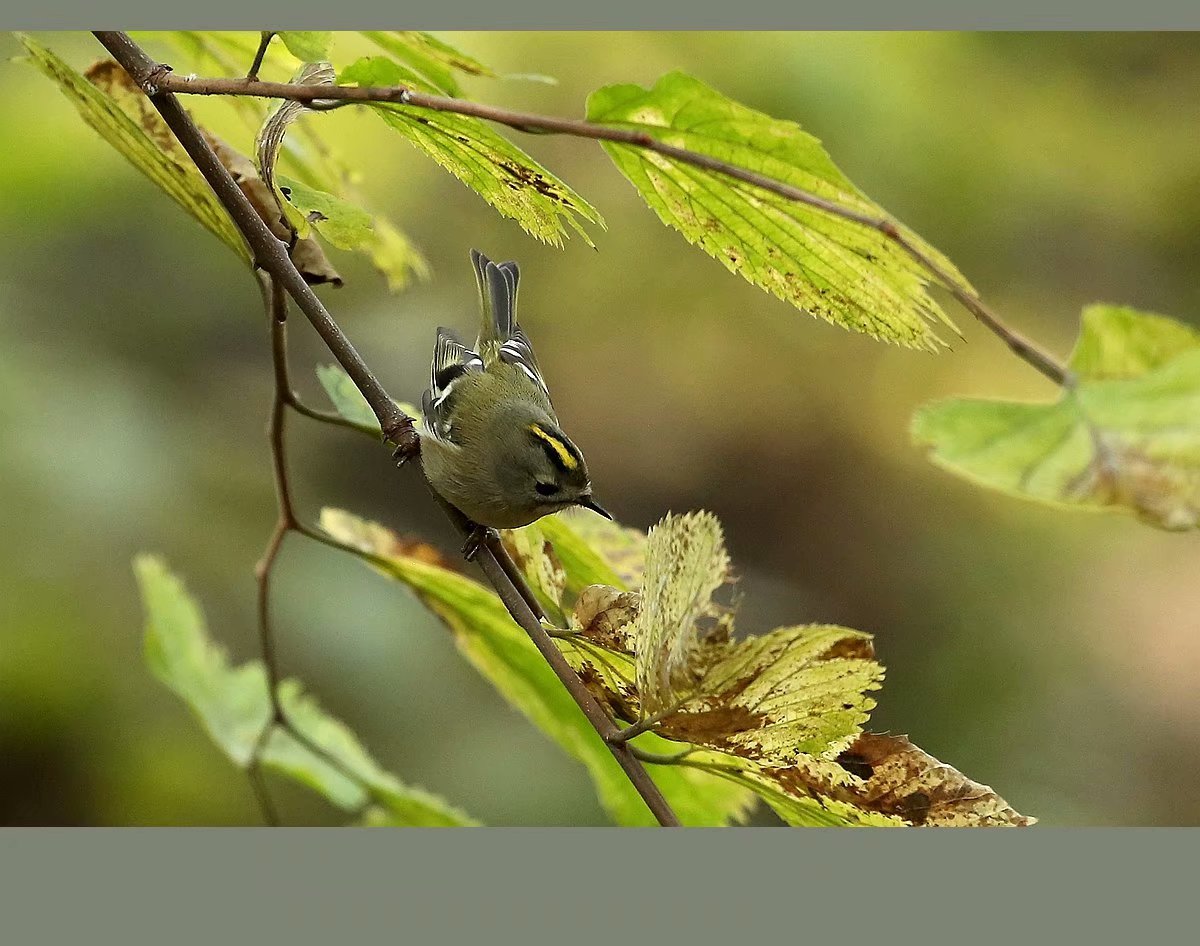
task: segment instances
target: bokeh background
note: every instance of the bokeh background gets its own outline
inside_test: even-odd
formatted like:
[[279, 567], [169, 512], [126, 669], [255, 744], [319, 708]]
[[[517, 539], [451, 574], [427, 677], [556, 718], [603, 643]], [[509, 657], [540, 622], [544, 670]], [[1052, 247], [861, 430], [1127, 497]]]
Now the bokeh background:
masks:
[[[358, 154], [365, 190], [418, 240], [434, 267], [434, 278], [395, 296], [361, 259], [330, 250], [348, 285], [321, 295], [396, 397], [418, 399], [437, 324], [472, 330], [476, 313], [468, 247], [522, 262], [522, 313], [566, 424], [587, 453], [600, 498], [626, 522], [645, 528], [668, 510], [713, 509], [724, 522], [744, 593], [743, 632], [808, 621], [835, 622], [873, 632], [888, 675], [872, 728], [899, 731], [1050, 825], [1196, 825], [1200, 814], [1200, 541], [1154, 531], [1120, 515], [1067, 514], [982, 491], [928, 465], [908, 441], [908, 417], [921, 402], [953, 394], [1048, 399], [1054, 390], [959, 310], [965, 341], [938, 357], [891, 348], [816, 321], [755, 290], [660, 225], [593, 142], [523, 136], [519, 143], [587, 196], [608, 220], [593, 252], [577, 239], [561, 251], [535, 243], [373, 118], [347, 109], [317, 117]], [[253, 569], [275, 517], [264, 427], [272, 378], [257, 288], [231, 256], [101, 141], [5, 35], [0, 42], [0, 525], [0, 824], [256, 824], [259, 816], [246, 782], [141, 663], [141, 615], [129, 563], [138, 550], [161, 552], [202, 602], [213, 632], [240, 660], [255, 656]], [[592, 88], [683, 68], [744, 103], [806, 126], [857, 184], [947, 253], [1010, 322], [1065, 355], [1084, 303], [1119, 302], [1197, 323], [1200, 318], [1200, 36], [1185, 34], [898, 34], [514, 33], [445, 36], [500, 71], [551, 73], [560, 83], [469, 81], [467, 93], [490, 102], [573, 117]], [[448, 634], [401, 590], [329, 550], [289, 538], [276, 589], [282, 661], [401, 778], [442, 794], [491, 825], [605, 823], [584, 773], [503, 702], [457, 655]], [[292, 421], [292, 467], [302, 509], [340, 505], [451, 547], [452, 537], [411, 475], [396, 476], [385, 452], [348, 432]], [[310, 401], [322, 402], [310, 366], [331, 360], [299, 320], [294, 331], [293, 369]], [[273, 782], [290, 823], [339, 823], [340, 814], [302, 791]], [[86, 33], [38, 37], [81, 69], [101, 53]]]

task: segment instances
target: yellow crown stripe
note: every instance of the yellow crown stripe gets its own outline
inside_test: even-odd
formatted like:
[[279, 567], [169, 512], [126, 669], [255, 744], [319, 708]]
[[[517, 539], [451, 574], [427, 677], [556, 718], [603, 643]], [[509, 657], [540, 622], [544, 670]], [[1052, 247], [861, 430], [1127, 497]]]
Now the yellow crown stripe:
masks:
[[532, 433], [551, 447], [566, 469], [572, 470], [577, 468], [578, 462], [575, 457], [561, 440], [546, 431], [536, 424], [532, 424], [529, 428]]

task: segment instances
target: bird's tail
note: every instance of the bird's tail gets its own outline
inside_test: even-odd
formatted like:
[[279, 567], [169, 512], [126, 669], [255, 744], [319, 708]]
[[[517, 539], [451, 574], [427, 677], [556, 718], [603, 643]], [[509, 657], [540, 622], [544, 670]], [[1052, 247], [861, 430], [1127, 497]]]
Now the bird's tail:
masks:
[[471, 249], [471, 257], [476, 275], [482, 310], [482, 322], [479, 340], [479, 349], [491, 345], [500, 346], [510, 339], [517, 329], [515, 316], [519, 275], [518, 264], [514, 261], [496, 264], [477, 250]]

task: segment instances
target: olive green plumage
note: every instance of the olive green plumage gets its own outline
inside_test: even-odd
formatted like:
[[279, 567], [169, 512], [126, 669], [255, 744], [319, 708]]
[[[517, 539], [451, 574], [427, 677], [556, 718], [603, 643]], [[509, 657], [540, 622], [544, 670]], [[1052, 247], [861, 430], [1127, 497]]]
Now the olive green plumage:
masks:
[[482, 325], [474, 350], [461, 345], [449, 330], [439, 327], [429, 386], [422, 399], [425, 428], [420, 455], [426, 476], [437, 492], [479, 526], [515, 529], [571, 505], [581, 505], [608, 516], [592, 497], [589, 474], [582, 454], [560, 427], [529, 342], [514, 318], [520, 270], [515, 262], [496, 264], [472, 249], [482, 309]]

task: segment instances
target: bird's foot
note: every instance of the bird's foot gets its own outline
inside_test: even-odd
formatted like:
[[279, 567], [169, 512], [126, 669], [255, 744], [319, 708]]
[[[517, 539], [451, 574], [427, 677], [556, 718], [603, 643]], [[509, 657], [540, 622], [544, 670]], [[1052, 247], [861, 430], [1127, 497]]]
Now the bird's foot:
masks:
[[474, 525], [465, 542], [462, 551], [466, 561], [473, 561], [483, 546], [489, 543], [491, 539], [498, 536], [494, 529], [480, 525]]

